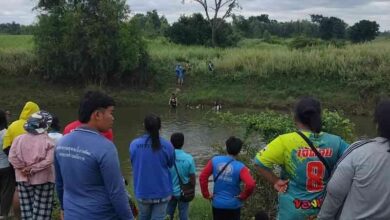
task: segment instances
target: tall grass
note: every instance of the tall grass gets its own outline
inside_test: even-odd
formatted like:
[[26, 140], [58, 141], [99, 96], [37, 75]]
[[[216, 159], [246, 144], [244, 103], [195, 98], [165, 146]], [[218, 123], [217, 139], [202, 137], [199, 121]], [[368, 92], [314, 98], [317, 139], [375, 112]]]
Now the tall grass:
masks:
[[[333, 46], [325, 46], [311, 47], [298, 50], [288, 48], [289, 39], [282, 41], [278, 44], [270, 44], [260, 40], [246, 39], [239, 43], [239, 47], [233, 48], [209, 48], [201, 46], [184, 46], [171, 43], [163, 38], [147, 41], [150, 58], [147, 69], [154, 74], [154, 79], [150, 84], [145, 95], [154, 94], [160, 98], [169, 96], [171, 92], [176, 90], [174, 69], [176, 64], [188, 62], [192, 68], [186, 74], [185, 88], [181, 90], [179, 97], [182, 103], [211, 103], [218, 99], [227, 104], [262, 106], [284, 106], [297, 97], [303, 95], [315, 95], [326, 102], [353, 109], [363, 109], [358, 111], [365, 111], [361, 104], [366, 101], [372, 104], [374, 99], [390, 92], [390, 39], [379, 39], [371, 43], [359, 44], [348, 44], [342, 48], [337, 48]], [[36, 72], [35, 57], [33, 50], [32, 36], [20, 36], [0, 35], [0, 74], [5, 81], [7, 77], [24, 77], [28, 74]], [[207, 67], [208, 61], [212, 62], [215, 68], [215, 72], [209, 72]], [[126, 89], [117, 94], [130, 93]]]

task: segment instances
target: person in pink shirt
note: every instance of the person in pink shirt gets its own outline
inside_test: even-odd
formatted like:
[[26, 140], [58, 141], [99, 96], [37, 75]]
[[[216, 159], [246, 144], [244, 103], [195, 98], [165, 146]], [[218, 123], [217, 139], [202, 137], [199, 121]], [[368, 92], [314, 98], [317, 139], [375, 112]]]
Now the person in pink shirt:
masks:
[[12, 144], [9, 156], [9, 162], [14, 166], [22, 213], [21, 214], [23, 220], [32, 219], [43, 219], [41, 220], [51, 219], [53, 204], [54, 187], [55, 179], [53, 163], [54, 153], [54, 141], [48, 136], [47, 131], [49, 128], [52, 121], [52, 117], [48, 112], [40, 111], [31, 115], [24, 125], [24, 129], [28, 132], [17, 137]]

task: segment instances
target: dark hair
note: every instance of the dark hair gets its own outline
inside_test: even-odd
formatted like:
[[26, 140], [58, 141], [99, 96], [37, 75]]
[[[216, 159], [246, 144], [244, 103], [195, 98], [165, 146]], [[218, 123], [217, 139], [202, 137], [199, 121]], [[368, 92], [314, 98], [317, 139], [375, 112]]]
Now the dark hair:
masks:
[[[379, 136], [382, 137], [386, 138], [389, 143], [389, 147], [390, 145], [390, 99], [388, 99], [380, 101], [376, 108], [375, 113], [374, 120], [377, 125], [378, 131]], [[390, 148], [389, 151], [390, 153]]]
[[321, 105], [319, 101], [315, 99], [310, 97], [305, 97], [307, 98], [303, 98], [298, 101], [295, 107], [295, 120], [296, 120], [307, 126], [311, 131], [316, 133], [320, 133], [322, 129], [321, 109]]
[[225, 143], [226, 145], [226, 149], [228, 153], [228, 154], [233, 155], [238, 155], [240, 153], [243, 143], [240, 139], [233, 136], [232, 136], [228, 138]]
[[81, 123], [88, 123], [90, 120], [92, 113], [97, 110], [102, 108], [105, 109], [111, 106], [115, 106], [115, 102], [112, 98], [107, 95], [97, 91], [88, 91], [84, 96], [80, 102], [79, 112], [79, 116], [78, 118]]
[[173, 133], [171, 136], [170, 140], [175, 149], [181, 149], [183, 147], [184, 143], [184, 137], [183, 133]]
[[152, 147], [153, 151], [159, 150], [161, 146], [159, 134], [159, 131], [161, 127], [161, 120], [158, 116], [151, 114], [149, 115], [148, 115], [144, 118], [144, 122], [145, 130], [149, 133], [152, 143]]
[[2, 130], [8, 128], [8, 123], [6, 113], [2, 110], [0, 110], [0, 130]]
[[51, 126], [50, 125], [51, 130], [58, 132], [61, 130], [60, 123], [59, 124], [59, 119], [58, 117], [53, 115]]
[[267, 213], [263, 211], [259, 211], [261, 212], [256, 213], [255, 218], [255, 220], [268, 220], [269, 218], [269, 217]]

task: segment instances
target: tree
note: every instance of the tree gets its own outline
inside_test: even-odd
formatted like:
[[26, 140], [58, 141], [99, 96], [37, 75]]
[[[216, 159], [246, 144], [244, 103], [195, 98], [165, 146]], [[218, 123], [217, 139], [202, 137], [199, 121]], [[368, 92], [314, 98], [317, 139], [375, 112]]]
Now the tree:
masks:
[[168, 32], [168, 36], [170, 40], [176, 43], [188, 45], [207, 45], [211, 38], [211, 31], [210, 27], [208, 23], [200, 13], [197, 13], [190, 16], [181, 16], [177, 22], [173, 23]]
[[163, 36], [168, 28], [169, 28], [169, 24], [167, 20], [164, 16], [159, 16], [157, 10], [147, 11], [146, 15], [144, 14], [138, 14], [134, 15], [131, 19], [132, 23], [138, 26], [141, 32], [148, 37], [153, 38], [159, 36]]
[[59, 0], [53, 1], [41, 0], [38, 4], [37, 9], [41, 12], [38, 18], [38, 23], [36, 32], [34, 37], [36, 44], [36, 50], [39, 66], [44, 77], [49, 80], [59, 82], [67, 81], [69, 82], [105, 84], [123, 79], [131, 74], [142, 65], [146, 53], [144, 47], [143, 42], [138, 32], [131, 31], [131, 26], [126, 22], [129, 11], [125, 0]]
[[[240, 8], [239, 4], [239, 0], [214, 0], [214, 4], [207, 4], [210, 3], [206, 0], [190, 0], [200, 4], [203, 8], [205, 12], [206, 16], [206, 18], [211, 28], [211, 36], [212, 41], [211, 41], [213, 46], [217, 46], [217, 37], [219, 29], [222, 26], [225, 19], [231, 16], [235, 8]], [[186, 0], [182, 0], [183, 4]]]
[[[176, 43], [188, 45], [211, 45], [211, 28], [209, 24], [202, 14], [196, 13], [190, 16], [181, 16], [177, 22], [173, 23], [167, 32], [167, 37], [172, 41]], [[215, 40], [217, 45], [222, 47], [233, 46], [238, 42], [239, 38], [233, 31], [232, 25], [224, 21], [220, 21], [221, 25], [219, 28], [219, 35], [217, 35]]]
[[319, 33], [321, 38], [325, 40], [338, 39], [345, 39], [346, 37], [346, 32], [347, 24], [342, 20], [336, 17], [325, 17], [321, 15], [311, 15], [312, 22], [320, 24], [319, 25]]
[[364, 42], [374, 40], [377, 35], [378, 37], [379, 31], [379, 24], [378, 24], [374, 21], [365, 20], [361, 20], [353, 25], [353, 26], [349, 28], [348, 33], [349, 31], [349, 37], [351, 41], [356, 43], [360, 42]]

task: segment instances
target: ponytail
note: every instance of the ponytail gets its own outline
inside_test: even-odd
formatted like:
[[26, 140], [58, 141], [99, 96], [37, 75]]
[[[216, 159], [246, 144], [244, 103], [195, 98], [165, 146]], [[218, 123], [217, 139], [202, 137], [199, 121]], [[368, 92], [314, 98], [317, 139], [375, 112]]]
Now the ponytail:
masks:
[[319, 101], [313, 98], [303, 98], [297, 102], [295, 109], [295, 119], [303, 124], [309, 128], [312, 132], [316, 133], [320, 133], [322, 129], [321, 109], [321, 105]]
[[387, 141], [389, 144], [389, 148], [388, 152], [390, 152], [390, 99], [388, 99], [381, 101], [377, 106], [375, 112], [374, 120], [377, 125], [378, 131], [379, 136], [387, 139]]
[[144, 122], [145, 130], [147, 131], [152, 142], [152, 147], [153, 151], [156, 151], [160, 149], [161, 145], [160, 140], [159, 131], [161, 128], [161, 119], [157, 116], [152, 114], [145, 117]]

